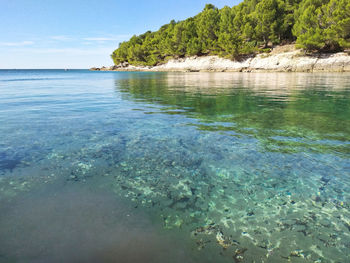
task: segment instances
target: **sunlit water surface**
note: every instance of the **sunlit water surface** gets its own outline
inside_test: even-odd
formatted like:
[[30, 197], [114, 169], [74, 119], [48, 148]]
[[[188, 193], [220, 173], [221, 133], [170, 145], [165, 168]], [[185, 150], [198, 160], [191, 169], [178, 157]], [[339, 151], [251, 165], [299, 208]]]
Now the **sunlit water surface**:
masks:
[[350, 74], [219, 73], [136, 73], [42, 70], [2, 71], [0, 78], [0, 262], [350, 262]]

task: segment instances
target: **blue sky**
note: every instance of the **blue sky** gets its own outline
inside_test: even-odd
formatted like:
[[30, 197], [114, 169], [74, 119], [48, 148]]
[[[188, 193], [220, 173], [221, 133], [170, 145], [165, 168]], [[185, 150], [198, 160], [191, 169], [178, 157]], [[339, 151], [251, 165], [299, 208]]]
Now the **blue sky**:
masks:
[[108, 66], [113, 64], [110, 55], [120, 42], [128, 39], [135, 34], [141, 34], [148, 30], [156, 30], [173, 19], [181, 20], [195, 15], [203, 9], [206, 3], [211, 3], [220, 8], [226, 5], [233, 6], [240, 2], [239, 0], [214, 0], [210, 1], [192, 0], [170, 0], [162, 1], [150, 0], [146, 1], [140, 0], [102, 0], [98, 1], [84, 0], [0, 0], [0, 15], [1, 19], [0, 34], [0, 68], [88, 68], [94, 66]]

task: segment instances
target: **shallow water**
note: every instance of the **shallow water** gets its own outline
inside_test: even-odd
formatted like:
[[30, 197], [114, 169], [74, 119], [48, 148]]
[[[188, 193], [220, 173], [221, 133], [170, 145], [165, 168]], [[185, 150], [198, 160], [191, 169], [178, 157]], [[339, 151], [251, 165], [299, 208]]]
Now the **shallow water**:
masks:
[[349, 262], [350, 245], [350, 74], [238, 73], [145, 73], [42, 70], [5, 71], [0, 70], [0, 262], [282, 262]]

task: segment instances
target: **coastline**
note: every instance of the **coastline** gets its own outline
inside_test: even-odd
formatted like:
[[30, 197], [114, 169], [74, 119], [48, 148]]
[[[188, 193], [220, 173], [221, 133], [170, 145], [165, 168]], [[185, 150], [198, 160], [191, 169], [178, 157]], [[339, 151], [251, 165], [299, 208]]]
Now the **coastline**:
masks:
[[303, 51], [288, 47], [293, 50], [284, 51], [285, 46], [280, 46], [272, 50], [271, 53], [265, 53], [259, 54], [254, 57], [250, 57], [241, 61], [234, 61], [216, 56], [196, 56], [183, 58], [173, 59], [164, 64], [152, 67], [146, 66], [134, 66], [127, 63], [123, 63], [119, 65], [109, 67], [93, 68], [89, 70], [102, 71], [140, 71], [163, 72], [350, 72], [350, 54], [343, 52], [329, 54], [325, 53], [312, 55], [305, 55]]

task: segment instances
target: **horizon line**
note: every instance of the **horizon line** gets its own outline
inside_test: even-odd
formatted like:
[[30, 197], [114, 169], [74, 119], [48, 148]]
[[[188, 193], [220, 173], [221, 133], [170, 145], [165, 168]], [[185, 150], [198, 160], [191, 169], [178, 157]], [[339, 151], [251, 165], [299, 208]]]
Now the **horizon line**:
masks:
[[87, 70], [91, 68], [0, 68], [0, 70], [83, 70], [87, 69]]

